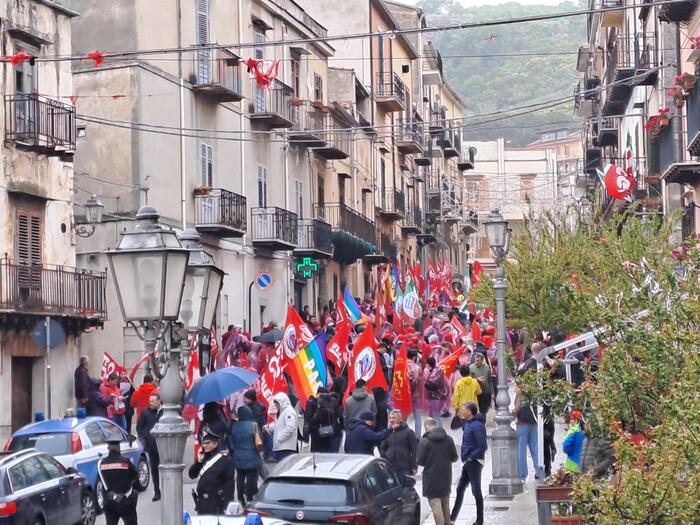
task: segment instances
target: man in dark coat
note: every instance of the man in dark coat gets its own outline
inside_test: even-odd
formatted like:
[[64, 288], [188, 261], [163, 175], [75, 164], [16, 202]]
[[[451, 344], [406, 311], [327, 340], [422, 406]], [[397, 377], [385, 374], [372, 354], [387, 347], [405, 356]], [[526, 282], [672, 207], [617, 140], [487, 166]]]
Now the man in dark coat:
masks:
[[390, 432], [386, 439], [380, 444], [380, 455], [388, 461], [393, 467], [400, 479], [417, 472], [416, 454], [417, 450], [417, 440], [414, 433], [402, 419], [402, 413], [398, 410], [392, 410], [389, 416], [389, 426]]
[[417, 464], [424, 467], [423, 471], [422, 488], [423, 496], [428, 499], [436, 525], [447, 525], [451, 523], [449, 515], [449, 498], [451, 490], [452, 476], [452, 464], [459, 459], [453, 439], [438, 424], [433, 418], [427, 418], [424, 422], [425, 433], [419, 442], [417, 454]]
[[388, 429], [376, 432], [372, 430], [375, 418], [374, 414], [370, 411], [366, 411], [361, 413], [359, 418], [350, 422], [350, 425], [346, 432], [345, 447], [345, 453], [373, 455], [375, 446], [377, 446], [390, 434]]
[[89, 359], [85, 356], [80, 356], [79, 365], [74, 372], [74, 393], [78, 406], [83, 407], [87, 406], [89, 396], [90, 388], [92, 381], [89, 375]]
[[149, 459], [151, 476], [153, 480], [154, 492], [153, 502], [161, 500], [159, 480], [159, 455], [157, 445], [155, 439], [150, 432], [159, 420], [162, 414], [160, 395], [154, 392], [149, 399], [149, 408], [143, 411], [137, 423], [137, 434], [143, 445]]
[[461, 449], [461, 458], [463, 462], [463, 468], [457, 488], [456, 499], [450, 516], [451, 522], [456, 522], [463, 500], [465, 489], [470, 485], [475, 500], [477, 515], [474, 525], [483, 525], [483, 498], [481, 490], [481, 475], [484, 463], [485, 453], [488, 447], [486, 438], [485, 421], [484, 415], [479, 413], [477, 405], [473, 403], [466, 403], [460, 409], [460, 415], [463, 420], [463, 439]]
[[229, 502], [234, 499], [235, 491], [235, 467], [233, 461], [229, 456], [222, 454], [219, 448], [220, 436], [209, 432], [203, 435], [201, 439], [202, 448], [198, 453], [197, 462], [190, 467], [188, 474], [190, 479], [198, 478], [197, 488], [192, 494], [195, 499], [195, 509], [199, 515], [222, 515]]
[[90, 378], [89, 381], [90, 381], [87, 394], [87, 401], [85, 405], [87, 416], [97, 416], [107, 418], [107, 408], [112, 402], [112, 397], [104, 397], [100, 390], [101, 382], [99, 379], [94, 379]]

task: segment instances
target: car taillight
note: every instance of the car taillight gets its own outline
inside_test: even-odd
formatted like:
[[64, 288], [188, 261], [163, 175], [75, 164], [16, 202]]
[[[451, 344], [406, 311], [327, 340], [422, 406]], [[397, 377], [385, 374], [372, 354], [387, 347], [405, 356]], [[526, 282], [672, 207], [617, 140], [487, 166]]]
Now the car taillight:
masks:
[[5, 445], [4, 450], [5, 452], [9, 452], [13, 449], [11, 449], [13, 441], [13, 439], [11, 436], [10, 438]]
[[256, 514], [262, 517], [271, 517], [271, 514], [270, 514], [266, 512], [250, 508], [246, 508], [245, 510], [244, 508], [244, 513], [246, 516], [250, 514]]
[[71, 434], [71, 453], [74, 454], [81, 451], [83, 448], [79, 433], [74, 432], [72, 433]]
[[11, 516], [15, 514], [17, 510], [16, 502], [0, 502], [0, 516]]
[[342, 523], [358, 525], [369, 525], [369, 519], [365, 514], [361, 513], [356, 513], [352, 514], [348, 514], [338, 515], [331, 517], [329, 521], [333, 523]]

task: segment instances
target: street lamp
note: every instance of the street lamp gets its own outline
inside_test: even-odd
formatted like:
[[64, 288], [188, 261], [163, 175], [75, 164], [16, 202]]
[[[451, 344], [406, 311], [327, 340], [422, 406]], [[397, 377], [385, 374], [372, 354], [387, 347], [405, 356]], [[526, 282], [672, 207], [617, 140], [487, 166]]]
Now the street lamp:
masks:
[[80, 224], [75, 227], [75, 231], [78, 236], [86, 238], [91, 236], [95, 230], [95, 225], [101, 222], [103, 213], [104, 207], [100, 200], [94, 194], [84, 203], [86, 220], [86, 224]]
[[522, 492], [523, 488], [518, 475], [518, 436], [511, 426], [513, 418], [510, 414], [510, 398], [506, 381], [505, 360], [506, 339], [505, 316], [505, 299], [506, 281], [503, 263], [509, 247], [510, 233], [507, 222], [496, 208], [489, 213], [484, 224], [491, 252], [497, 265], [496, 273], [493, 282], [496, 302], [497, 324], [497, 348], [498, 380], [496, 401], [497, 411], [495, 418], [498, 427], [492, 434], [492, 480], [489, 486], [489, 494], [499, 496], [511, 496]]
[[[152, 207], [141, 207], [136, 216], [136, 227], [134, 231], [124, 233], [117, 248], [106, 251], [114, 280], [121, 311], [125, 322], [134, 328], [143, 342], [145, 352], [153, 354], [157, 340], [167, 339], [167, 331], [179, 317], [181, 302], [190, 252], [182, 246], [174, 231], [165, 229], [158, 223], [158, 213]], [[189, 429], [178, 412], [183, 392], [182, 380], [180, 374], [180, 352], [178, 347], [169, 348], [166, 344], [164, 353], [167, 357], [163, 372], [159, 370], [161, 399], [163, 403], [163, 414], [151, 433], [156, 439], [161, 461], [160, 465], [163, 500], [161, 515], [161, 525], [168, 525], [181, 522], [183, 513], [182, 489], [183, 485], [183, 456]]]

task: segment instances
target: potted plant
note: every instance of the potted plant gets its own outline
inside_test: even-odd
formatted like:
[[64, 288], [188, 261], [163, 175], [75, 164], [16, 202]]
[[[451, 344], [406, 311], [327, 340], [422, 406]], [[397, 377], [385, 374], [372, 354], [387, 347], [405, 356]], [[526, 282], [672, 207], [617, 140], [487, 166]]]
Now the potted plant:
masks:
[[194, 192], [194, 196], [203, 196], [207, 195], [211, 192], [211, 188], [209, 187], [195, 187]]
[[695, 76], [692, 74], [687, 72], [680, 75], [680, 84], [686, 92], [690, 92], [693, 90], [695, 83]]
[[668, 113], [669, 113], [669, 109], [665, 107], [663, 107], [659, 109], [658, 122], [659, 126], [664, 127], [662, 126], [666, 126], [669, 124], [670, 120]]
[[[542, 503], [549, 505], [549, 512], [552, 525], [580, 525], [582, 522], [580, 516], [572, 515], [570, 513], [572, 498], [572, 488], [574, 477], [572, 473], [560, 468], [559, 470], [550, 477], [545, 480], [545, 483], [536, 487], [536, 500], [540, 508]], [[556, 512], [550, 515], [551, 510]]]

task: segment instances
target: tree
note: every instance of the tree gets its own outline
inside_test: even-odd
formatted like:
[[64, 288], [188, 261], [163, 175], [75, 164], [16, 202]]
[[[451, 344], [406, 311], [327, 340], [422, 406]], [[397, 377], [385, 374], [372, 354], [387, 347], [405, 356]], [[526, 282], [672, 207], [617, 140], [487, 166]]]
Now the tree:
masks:
[[[560, 411], [566, 405], [584, 411], [588, 436], [610, 441], [616, 457], [613, 475], [600, 480], [584, 474], [575, 482], [574, 501], [588, 522], [599, 524], [655, 524], [700, 523], [700, 398], [700, 252], [695, 245], [672, 251], [668, 242], [679, 217], [655, 218], [636, 216], [633, 209], [606, 224], [595, 214], [589, 222], [579, 214], [571, 211], [528, 217], [525, 235], [516, 239], [511, 261], [506, 264], [508, 281], [507, 318], [535, 330], [549, 329], [555, 324], [568, 333], [599, 329], [604, 350], [598, 369], [586, 368], [586, 380], [578, 390], [561, 381], [547, 382], [545, 390], [539, 387], [544, 378], [531, 371], [517, 379], [524, 393], [539, 403], [547, 402]], [[482, 301], [490, 295], [488, 281], [473, 291]]]

